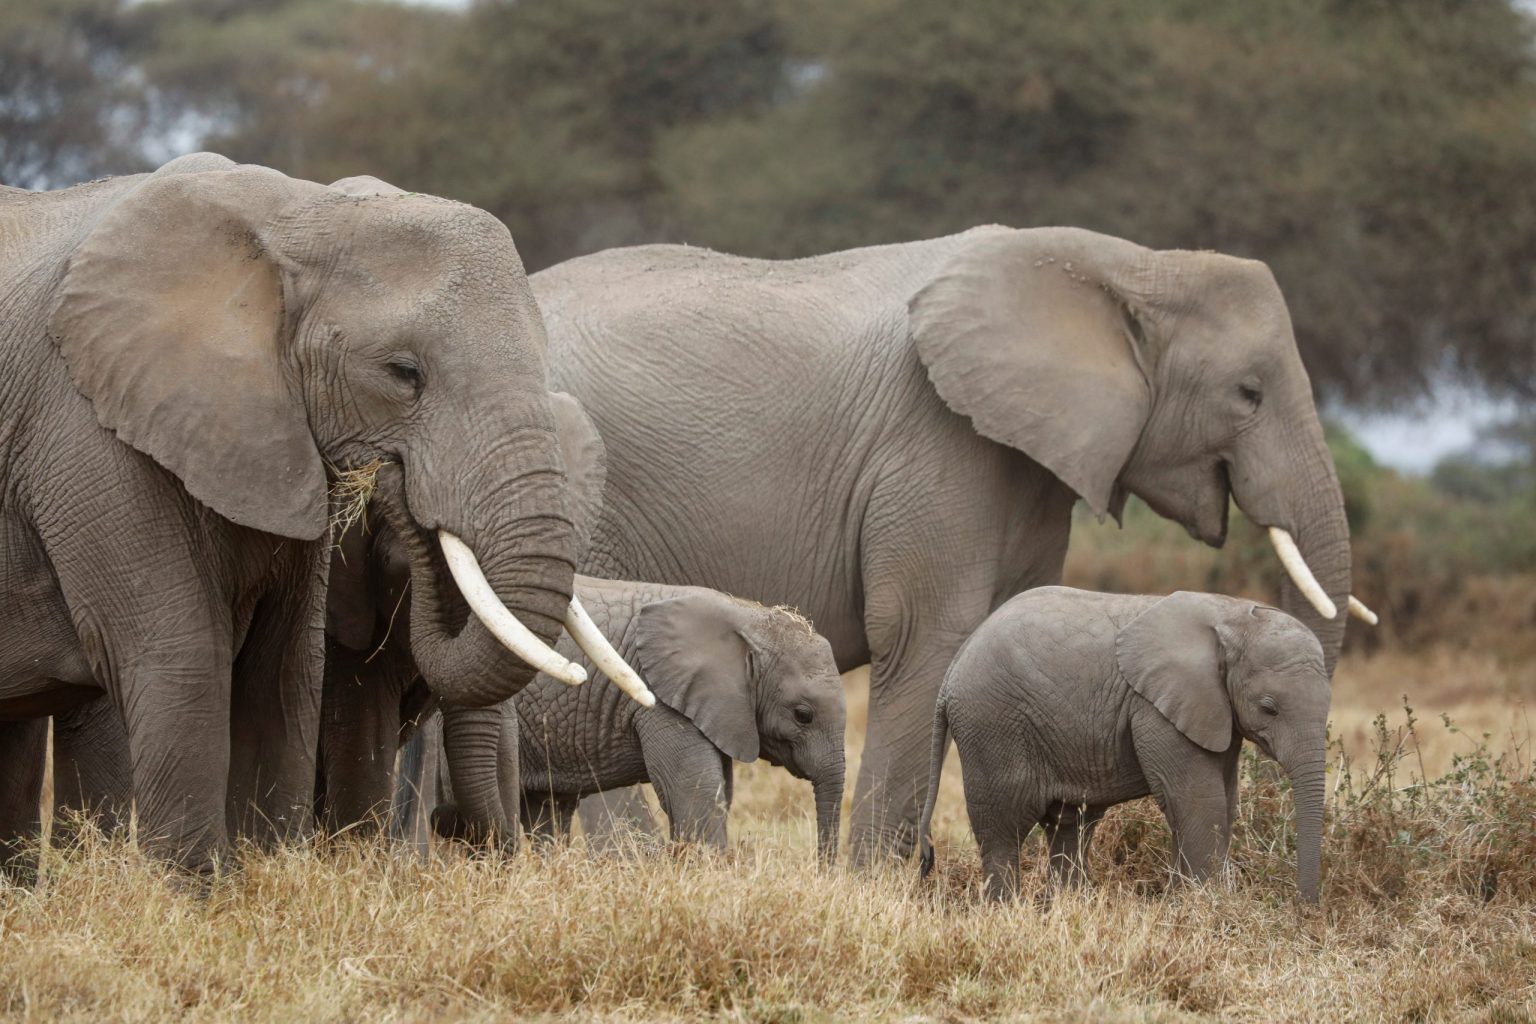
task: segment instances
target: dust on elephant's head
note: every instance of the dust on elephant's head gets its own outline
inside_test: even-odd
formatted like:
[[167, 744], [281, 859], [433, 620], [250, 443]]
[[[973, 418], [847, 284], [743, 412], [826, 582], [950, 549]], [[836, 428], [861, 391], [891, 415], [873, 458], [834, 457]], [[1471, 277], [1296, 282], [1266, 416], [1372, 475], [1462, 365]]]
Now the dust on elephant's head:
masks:
[[[1044, 228], [1028, 230], [981, 229], [908, 304], [914, 340], [938, 394], [983, 435], [1026, 452], [1077, 492], [1099, 514], [1119, 514], [1128, 492], [1217, 547], [1225, 540], [1230, 496], [1250, 519], [1293, 536], [1322, 589], [1341, 607], [1349, 584], [1348, 529], [1335, 473], [1281, 292], [1265, 264], [1209, 252], [1160, 251], [1079, 229]], [[1327, 600], [1304, 603], [1287, 590], [1284, 606], [1318, 632], [1331, 659], [1344, 626], [1340, 617], [1325, 618]]]
[[[173, 473], [194, 498], [235, 523], [288, 537], [313, 540], [328, 528], [328, 470], [382, 463], [395, 466], [394, 510], [403, 528], [423, 534], [419, 568], [430, 591], [452, 587], [428, 551], [432, 531], [448, 531], [468, 545], [497, 598], [547, 641], [556, 632], [570, 598], [576, 548], [573, 514], [547, 388], [544, 327], [511, 237], [495, 217], [471, 207], [382, 185], [356, 194], [206, 154], [177, 160], [139, 182], [100, 215], [72, 253], [48, 327], [80, 391], [90, 400], [102, 425]], [[487, 664], [479, 633], [470, 629], [457, 660], [439, 667], [468, 673]], [[452, 638], [426, 625], [412, 643]], [[506, 697], [485, 690], [472, 698], [486, 703]]]

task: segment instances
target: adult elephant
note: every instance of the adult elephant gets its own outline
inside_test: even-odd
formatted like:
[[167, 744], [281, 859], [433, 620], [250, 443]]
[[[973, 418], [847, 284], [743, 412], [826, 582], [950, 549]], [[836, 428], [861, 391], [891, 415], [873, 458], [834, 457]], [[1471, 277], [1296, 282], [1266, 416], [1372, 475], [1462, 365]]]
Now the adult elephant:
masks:
[[0, 581], [0, 838], [11, 844], [36, 832], [45, 715], [75, 711], [106, 692], [123, 723], [143, 843], [195, 871], [210, 870], [235, 826], [267, 839], [304, 827], [312, 802], [321, 687], [328, 552], [328, 469], [383, 464], [377, 500], [414, 543], [412, 657], [444, 698], [470, 707], [502, 702], [540, 669], [580, 677], [549, 645], [570, 613], [576, 539], [546, 385], [543, 325], [506, 228], [479, 209], [419, 195], [356, 195], [201, 153], [144, 175], [110, 179], [45, 194], [0, 189], [0, 536], [5, 552]]
[[1317, 632], [1332, 670], [1345, 628], [1335, 606], [1350, 590], [1349, 536], [1340, 491], [1281, 293], [1265, 264], [1206, 252], [1159, 251], [1080, 229], [988, 227], [949, 237], [782, 262], [747, 259], [680, 245], [616, 249], [564, 263], [531, 278], [549, 330], [552, 384], [576, 396], [594, 416], [608, 450], [608, 491], [583, 571], [600, 576], [695, 584], [802, 609], [832, 643], [840, 668], [872, 665], [870, 718], [853, 808], [852, 851], [861, 862], [880, 849], [909, 854], [924, 794], [931, 713], [942, 675], [961, 641], [1010, 594], [1060, 580], [1074, 501], [1116, 517], [1132, 492], [1212, 546], [1225, 541], [1229, 495], [1250, 519], [1276, 530], [1291, 573], [1280, 602]]

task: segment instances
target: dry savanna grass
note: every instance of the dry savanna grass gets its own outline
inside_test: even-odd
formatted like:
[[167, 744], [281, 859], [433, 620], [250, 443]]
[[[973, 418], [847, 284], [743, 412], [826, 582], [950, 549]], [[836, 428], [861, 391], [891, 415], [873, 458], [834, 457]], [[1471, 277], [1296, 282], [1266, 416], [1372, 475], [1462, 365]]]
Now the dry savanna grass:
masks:
[[[1397, 694], [1408, 692], [1424, 729], [1430, 708], [1481, 709], [1479, 690], [1445, 691], [1448, 679], [1498, 681], [1513, 701], [1521, 681], [1475, 659], [1436, 656], [1398, 662], [1346, 661], [1338, 683], [1355, 717], [1379, 699], [1388, 721], [1357, 739], [1347, 724], [1330, 814], [1321, 909], [1293, 904], [1289, 801], [1283, 781], [1257, 760], [1245, 766], [1243, 816], [1227, 878], [1203, 887], [1169, 890], [1167, 830], [1146, 801], [1115, 810], [1098, 832], [1088, 891], [994, 907], [979, 901], [979, 864], [963, 817], [958, 770], [947, 772], [937, 825], [939, 870], [925, 883], [907, 865], [870, 873], [815, 870], [809, 787], [760, 764], [740, 769], [730, 856], [657, 852], [618, 859], [588, 857], [582, 849], [471, 857], [447, 848], [425, 861], [370, 840], [318, 842], [269, 853], [253, 853], [202, 897], [184, 892], [122, 842], [95, 837], [46, 855], [40, 887], [0, 891], [0, 1013], [22, 1018], [399, 1020], [546, 1018], [810, 1021], [843, 1019], [1234, 1020], [1531, 1020], [1536, 1009], [1536, 788], [1521, 734], [1495, 753], [1455, 734], [1443, 738], [1447, 779], [1424, 786]], [[1039, 838], [1026, 846], [1027, 888], [1037, 897], [1041, 878]], [[863, 729], [863, 686], [850, 680], [853, 750]], [[1428, 764], [1439, 748], [1422, 736]]]

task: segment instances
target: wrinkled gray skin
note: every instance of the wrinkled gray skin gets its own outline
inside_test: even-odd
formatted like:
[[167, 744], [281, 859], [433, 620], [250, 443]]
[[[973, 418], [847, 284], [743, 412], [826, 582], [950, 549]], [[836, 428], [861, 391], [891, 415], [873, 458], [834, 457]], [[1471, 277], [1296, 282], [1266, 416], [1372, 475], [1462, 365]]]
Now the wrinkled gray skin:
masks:
[[980, 849], [989, 897], [1002, 898], [1018, 890], [1020, 844], [1037, 823], [1048, 838], [1052, 885], [1080, 881], [1093, 828], [1109, 806], [1151, 794], [1158, 800], [1173, 833], [1175, 876], [1204, 880], [1226, 857], [1236, 815], [1239, 752], [1246, 738], [1289, 775], [1296, 804], [1299, 894], [1307, 902], [1317, 901], [1330, 687], [1322, 648], [1307, 627], [1279, 610], [1232, 598], [1183, 592], [1164, 598], [1102, 594], [1050, 586], [1019, 595], [994, 612], [962, 649], [944, 680], [933, 717], [929, 791], [921, 823], [923, 874], [934, 865], [928, 830], [949, 733], [960, 753], [968, 815]]
[[[333, 830], [369, 831], [384, 819], [394, 799], [396, 750], [440, 703], [424, 682], [411, 654], [411, 607], [404, 599], [411, 577], [412, 556], [390, 524], [375, 517], [365, 528], [362, 524], [345, 534], [333, 557], [326, 623], [326, 660], [317, 805], [322, 821]], [[517, 737], [504, 728], [504, 706], [470, 707], [441, 703], [449, 772], [462, 798], [465, 838], [484, 838], [491, 832], [515, 839], [516, 790], [510, 806], [503, 803], [505, 752]], [[578, 551], [583, 549], [602, 497], [604, 474], [603, 445], [590, 421], [573, 398], [558, 393], [551, 396], [551, 406], [568, 482]]]
[[[1158, 251], [1077, 229], [985, 227], [949, 237], [784, 262], [750, 260], [677, 245], [620, 249], [570, 261], [531, 278], [549, 330], [552, 383], [580, 399], [607, 443], [610, 485], [584, 573], [699, 585], [803, 610], [829, 640], [841, 669], [871, 662], [871, 710], [851, 826], [856, 861], [882, 848], [909, 854], [925, 789], [930, 717], [939, 683], [962, 640], [1011, 594], [1060, 581], [1073, 503], [1080, 496], [1097, 512], [1117, 514], [1129, 492], [1213, 546], [1224, 542], [1229, 497], [1255, 522], [1289, 530], [1326, 592], [1343, 608], [1351, 577], [1348, 532], [1339, 487], [1280, 290], [1264, 264], [1205, 252]], [[1331, 671], [1345, 622], [1322, 620], [1286, 581], [1280, 604], [1317, 632]]]
[[732, 786], [732, 761], [751, 762], [760, 757], [813, 784], [820, 858], [835, 861], [844, 781], [845, 697], [829, 644], [799, 616], [700, 588], [578, 578], [577, 593], [604, 634], [641, 672], [658, 699], [655, 707], [644, 710], [605, 680], [575, 689], [543, 675], [513, 700], [521, 729], [518, 742], [523, 824], [544, 837], [566, 833], [580, 797], [649, 781], [654, 786], [676, 841], [696, 841], [724, 849]]
[[[501, 702], [533, 675], [467, 614], [428, 538], [440, 527], [463, 538], [504, 603], [547, 642], [557, 635], [570, 594], [577, 543], [547, 389], [542, 322], [506, 228], [475, 208], [419, 195], [356, 195], [201, 153], [174, 161], [153, 174], [111, 179], [46, 194], [0, 188], [0, 530], [7, 555], [0, 576], [0, 839], [12, 844], [37, 833], [46, 716], [59, 714], [66, 797], [85, 801], [111, 767], [129, 760], [141, 844], [195, 871], [210, 870], [234, 828], [267, 839], [305, 828], [313, 801], [328, 570], [328, 468], [388, 460], [374, 505], [419, 544], [412, 591], [412, 658], [443, 697], [470, 706]], [[81, 748], [81, 739], [106, 733], [102, 749]]]

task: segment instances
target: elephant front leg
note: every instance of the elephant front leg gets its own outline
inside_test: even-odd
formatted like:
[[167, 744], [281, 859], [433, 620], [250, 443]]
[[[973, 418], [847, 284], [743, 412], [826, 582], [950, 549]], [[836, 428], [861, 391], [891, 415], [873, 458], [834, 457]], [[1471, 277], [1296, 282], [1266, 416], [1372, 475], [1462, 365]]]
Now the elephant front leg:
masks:
[[47, 718], [14, 722], [0, 722], [0, 873], [20, 884], [31, 884], [36, 879], [38, 843], [41, 835], [40, 802], [44, 775], [48, 725]]
[[987, 615], [986, 599], [970, 601], [965, 625], [925, 624], [926, 616], [910, 614], [906, 621], [879, 629], [880, 635], [890, 637], [872, 651], [868, 724], [852, 807], [850, 849], [854, 865], [865, 866], [882, 856], [904, 859], [911, 855], [916, 839], [916, 823], [926, 796], [934, 706], [943, 676], [964, 638]]
[[1203, 882], [1224, 862], [1230, 841], [1232, 822], [1229, 816], [1230, 803], [1225, 781], [1224, 755], [1213, 754], [1188, 744], [1182, 756], [1159, 758], [1151, 765], [1143, 758], [1143, 769], [1150, 787], [1163, 810], [1173, 837], [1173, 878], [1175, 885], [1184, 880]]
[[674, 843], [700, 843], [724, 852], [727, 846], [726, 822], [731, 787], [726, 775], [722, 753], [689, 723], [681, 723], [662, 736], [648, 735], [644, 753], [647, 772], [670, 823], [670, 835]]
[[172, 862], [193, 874], [210, 875], [227, 850], [226, 799], [230, 769], [230, 669], [227, 659], [220, 668], [213, 662], [194, 666], [140, 663], [121, 680], [120, 710], [126, 723], [132, 768], [132, 784], [138, 815], [138, 841], [147, 852]]
[[328, 563], [322, 543], [300, 546], [290, 554], [282, 576], [257, 605], [233, 671], [231, 775], [229, 781], [228, 828], [265, 845], [303, 834], [312, 823], [324, 676], [324, 576]]
[[318, 810], [327, 829], [375, 831], [391, 804], [395, 783], [394, 763], [399, 746], [400, 722], [400, 696], [391, 674], [378, 662], [368, 663], [366, 656], [329, 642], [323, 695], [320, 749], [323, 796]]
[[114, 702], [107, 695], [99, 698], [71, 711], [54, 716], [53, 745], [54, 835], [61, 838], [65, 829], [72, 828], [77, 814], [87, 815], [104, 832], [110, 833], [128, 826], [132, 797], [132, 767], [126, 728]]

